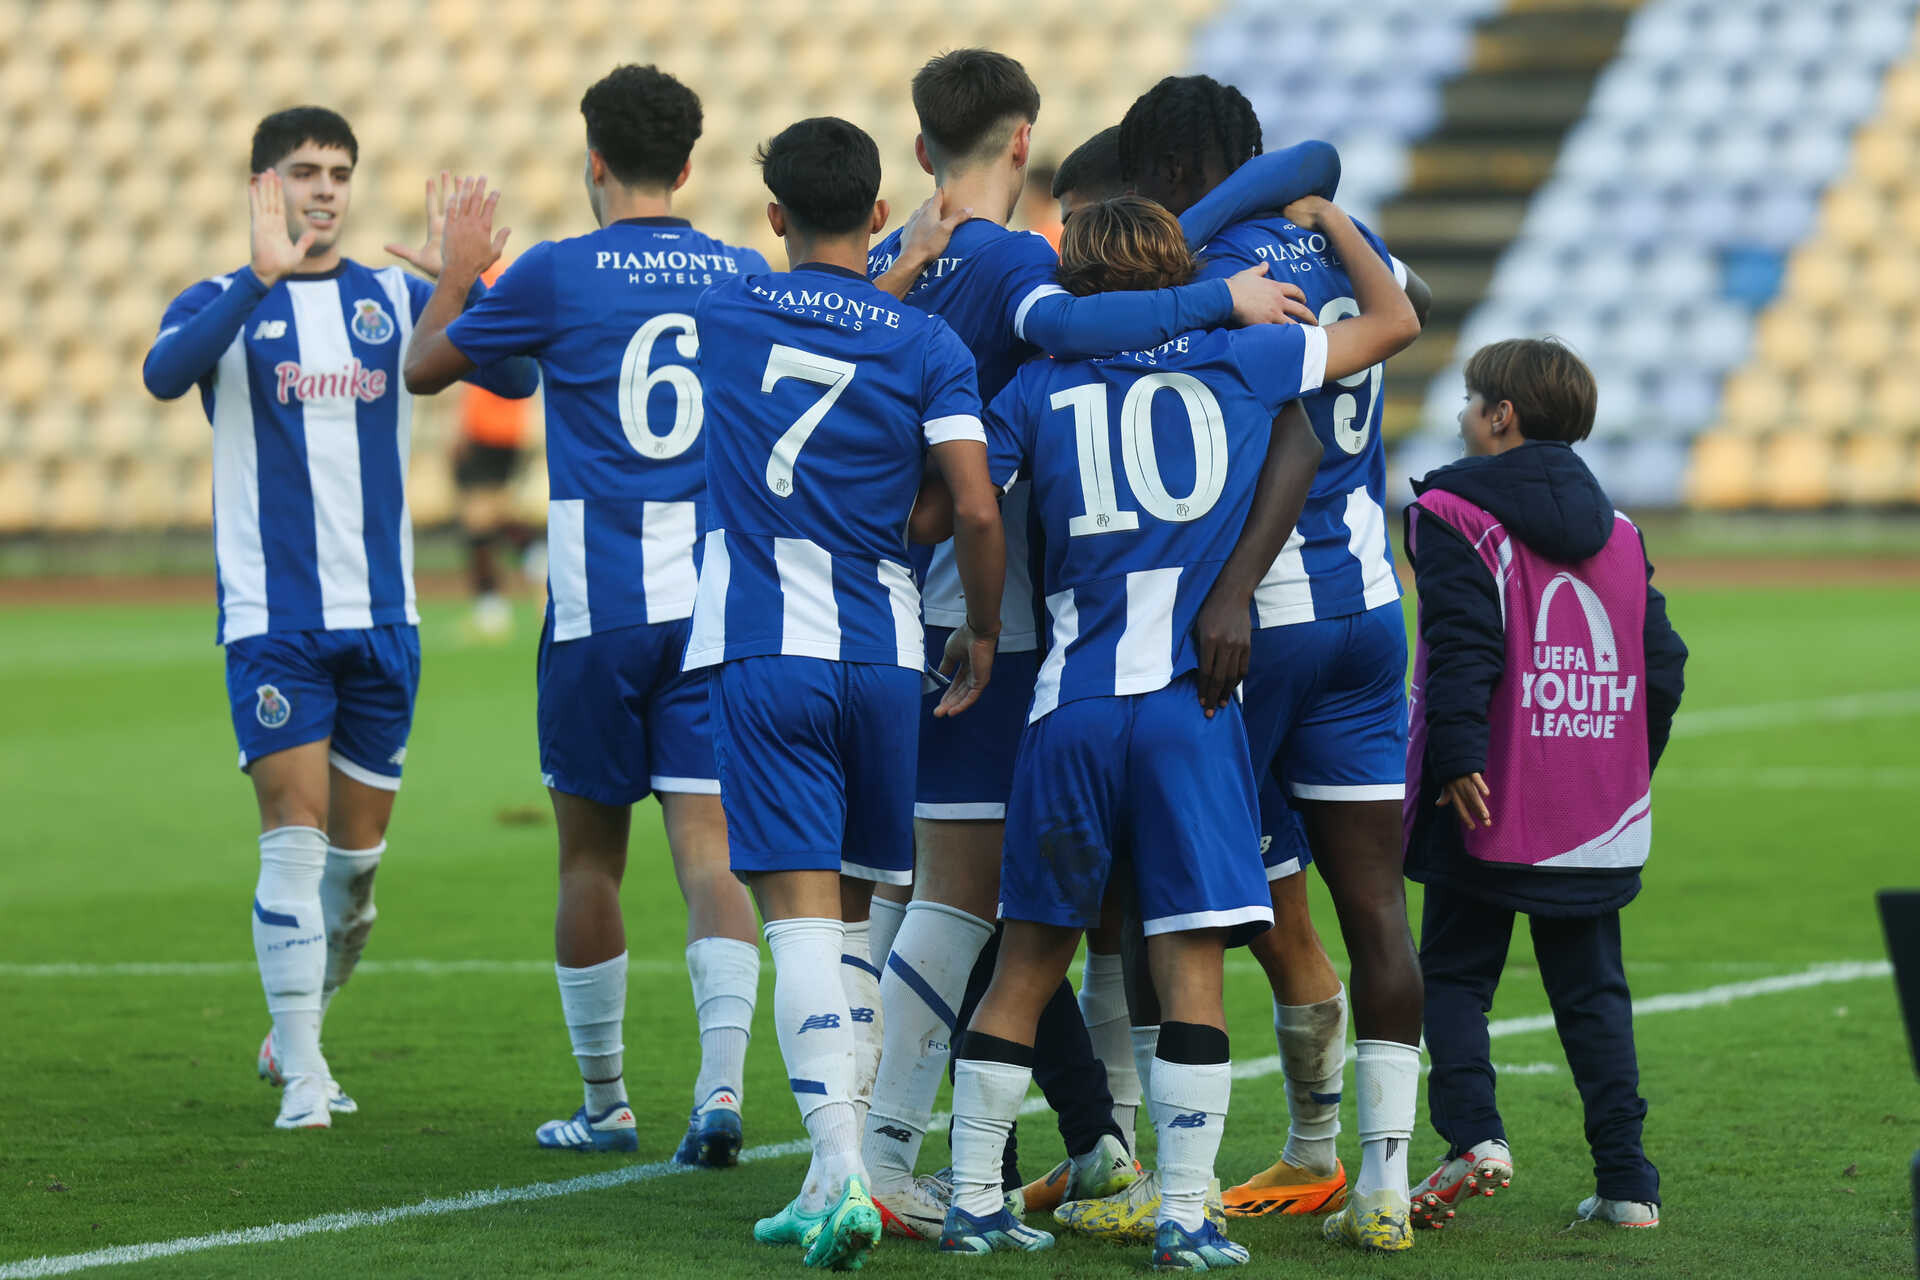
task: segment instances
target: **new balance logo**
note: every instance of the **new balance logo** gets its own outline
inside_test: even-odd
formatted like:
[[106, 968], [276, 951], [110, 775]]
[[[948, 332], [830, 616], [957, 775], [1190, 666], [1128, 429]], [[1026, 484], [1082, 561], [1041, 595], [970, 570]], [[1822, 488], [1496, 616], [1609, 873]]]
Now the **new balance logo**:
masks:
[[885, 1125], [874, 1129], [875, 1133], [898, 1142], [907, 1142], [911, 1140], [912, 1135], [910, 1131], [904, 1127], [889, 1125]]
[[875, 1021], [875, 1011], [871, 1008], [857, 1007], [850, 1010], [852, 1021], [856, 1023], [871, 1023]]
[[254, 340], [272, 340], [282, 338], [285, 333], [287, 325], [286, 320], [263, 320], [256, 327], [252, 336]]
[[803, 1022], [797, 1034], [803, 1034], [810, 1030], [821, 1029], [839, 1029], [841, 1025], [840, 1019], [837, 1013], [809, 1015]]
[[1168, 1122], [1170, 1128], [1183, 1129], [1196, 1129], [1206, 1127], [1206, 1113], [1202, 1112], [1178, 1114]]

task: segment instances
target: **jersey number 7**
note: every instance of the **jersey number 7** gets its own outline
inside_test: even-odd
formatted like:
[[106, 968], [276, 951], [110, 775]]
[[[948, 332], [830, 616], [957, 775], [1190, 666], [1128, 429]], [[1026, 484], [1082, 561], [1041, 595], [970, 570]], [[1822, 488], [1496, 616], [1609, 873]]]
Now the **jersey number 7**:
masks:
[[776, 441], [766, 466], [765, 483], [775, 495], [784, 498], [793, 492], [794, 470], [798, 456], [817, 427], [853, 379], [857, 371], [856, 364], [776, 343], [771, 348], [761, 387], [762, 394], [770, 393], [781, 380], [791, 377], [823, 386], [827, 389]]

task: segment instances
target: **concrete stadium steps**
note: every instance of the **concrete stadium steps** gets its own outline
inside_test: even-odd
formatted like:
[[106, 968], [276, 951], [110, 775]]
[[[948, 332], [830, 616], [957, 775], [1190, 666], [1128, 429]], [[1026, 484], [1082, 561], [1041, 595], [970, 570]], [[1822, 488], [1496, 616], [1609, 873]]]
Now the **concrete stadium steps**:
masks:
[[1532, 194], [1546, 181], [1567, 131], [1585, 112], [1595, 79], [1617, 50], [1632, 5], [1602, 0], [1518, 0], [1478, 24], [1470, 67], [1442, 88], [1442, 122], [1412, 149], [1406, 188], [1382, 208], [1378, 229], [1396, 253], [1433, 286], [1434, 304], [1421, 340], [1387, 365], [1383, 431], [1390, 439], [1405, 435], [1418, 425], [1430, 380], [1453, 359], [1461, 322], [1484, 295], [1498, 257], [1520, 231]]

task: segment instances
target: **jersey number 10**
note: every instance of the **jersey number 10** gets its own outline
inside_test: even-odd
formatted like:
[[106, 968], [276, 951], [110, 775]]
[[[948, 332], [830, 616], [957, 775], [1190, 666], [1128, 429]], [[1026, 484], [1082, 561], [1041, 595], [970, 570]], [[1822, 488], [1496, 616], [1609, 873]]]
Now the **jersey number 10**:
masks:
[[[1227, 443], [1222, 409], [1209, 387], [1189, 374], [1157, 371], [1137, 379], [1127, 391], [1119, 411], [1122, 460], [1133, 497], [1150, 515], [1162, 521], [1178, 523], [1198, 520], [1214, 508], [1224, 489], [1228, 468]], [[1069, 537], [1138, 529], [1138, 513], [1119, 506], [1112, 465], [1112, 444], [1106, 383], [1090, 383], [1055, 392], [1049, 401], [1054, 409], [1071, 409], [1074, 418], [1080, 479], [1086, 511], [1069, 520]], [[1156, 459], [1151, 410], [1155, 395], [1162, 390], [1175, 392], [1185, 411], [1195, 454], [1195, 479], [1192, 491], [1182, 498], [1169, 494]]]

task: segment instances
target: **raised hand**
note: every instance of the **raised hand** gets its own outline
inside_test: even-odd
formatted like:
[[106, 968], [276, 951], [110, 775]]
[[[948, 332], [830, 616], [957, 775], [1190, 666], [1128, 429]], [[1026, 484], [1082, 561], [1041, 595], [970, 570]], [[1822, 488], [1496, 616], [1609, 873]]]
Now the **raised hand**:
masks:
[[1305, 293], [1293, 284], [1267, 280], [1268, 264], [1261, 263], [1245, 269], [1228, 278], [1229, 291], [1233, 302], [1233, 322], [1242, 326], [1263, 323], [1288, 323], [1317, 324], [1317, 315], [1304, 303]]
[[251, 177], [249, 184], [251, 251], [251, 268], [262, 283], [270, 287], [302, 265], [317, 238], [317, 231], [309, 225], [297, 242], [290, 237], [281, 182], [277, 171], [270, 169]]
[[410, 249], [397, 242], [389, 242], [384, 246], [387, 252], [407, 263], [429, 279], [436, 279], [444, 268], [443, 245], [446, 216], [454, 181], [449, 171], [441, 170], [437, 178], [426, 179], [425, 198], [427, 228], [425, 240], [417, 249]]
[[510, 234], [510, 228], [494, 230], [492, 222], [500, 193], [487, 191], [485, 176], [460, 179], [446, 210], [442, 241], [442, 274], [468, 285], [478, 278], [499, 258]]

